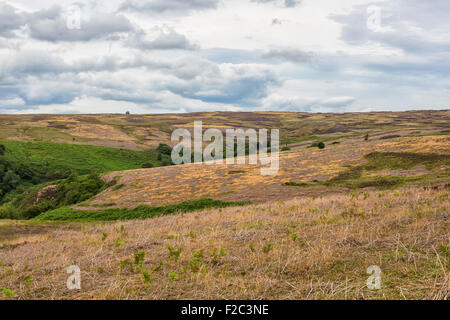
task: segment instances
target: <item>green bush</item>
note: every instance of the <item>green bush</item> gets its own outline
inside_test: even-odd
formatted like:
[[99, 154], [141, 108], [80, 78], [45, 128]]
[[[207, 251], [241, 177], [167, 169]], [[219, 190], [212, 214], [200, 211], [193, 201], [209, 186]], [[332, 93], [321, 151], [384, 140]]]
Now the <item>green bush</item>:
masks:
[[17, 219], [19, 216], [19, 212], [17, 208], [10, 204], [5, 204], [1, 206], [0, 207], [0, 219]]
[[67, 179], [58, 185], [58, 196], [57, 200], [58, 206], [70, 205], [82, 202], [91, 198], [98, 193], [105, 187], [105, 183], [98, 174], [93, 173], [86, 177], [80, 178], [75, 174], [73, 174]]
[[324, 149], [325, 148], [325, 144], [323, 142], [319, 142], [317, 146], [318, 146], [319, 149]]
[[56, 201], [43, 201], [41, 202], [33, 205], [26, 208], [18, 213], [18, 216], [15, 218], [24, 219], [31, 219], [41, 214], [42, 213], [55, 208], [57, 206], [55, 202]]
[[170, 157], [172, 150], [172, 149], [169, 145], [161, 143], [160, 143], [156, 150], [160, 153], [165, 155], [169, 155]]
[[75, 174], [71, 174], [68, 178], [59, 183], [56, 190], [55, 198], [50, 200], [48, 199], [40, 200], [39, 203], [35, 203], [39, 191], [44, 185], [34, 187], [14, 198], [11, 202], [0, 207], [0, 218], [13, 219], [31, 219], [43, 213], [57, 208], [82, 202], [91, 198], [109, 186], [100, 178], [99, 174], [91, 174], [87, 176], [79, 177]]

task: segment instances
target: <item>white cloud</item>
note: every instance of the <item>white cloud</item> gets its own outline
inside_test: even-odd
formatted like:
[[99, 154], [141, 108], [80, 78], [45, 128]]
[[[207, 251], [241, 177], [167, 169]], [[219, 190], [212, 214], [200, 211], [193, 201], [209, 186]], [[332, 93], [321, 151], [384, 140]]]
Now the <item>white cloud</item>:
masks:
[[[364, 0], [333, 1], [255, 0], [145, 0], [112, 0], [107, 2], [77, 1], [82, 11], [80, 29], [67, 28], [67, 11], [74, 2], [70, 0], [12, 0], [0, 3], [0, 112], [123, 112], [125, 108], [133, 112], [173, 112], [227, 110], [259, 110], [335, 111], [390, 110], [448, 107], [450, 100], [450, 24], [448, 18], [449, 2], [444, 0], [429, 2], [417, 0], [374, 1]], [[369, 4], [381, 7], [381, 22], [384, 32], [375, 32], [367, 27]]]

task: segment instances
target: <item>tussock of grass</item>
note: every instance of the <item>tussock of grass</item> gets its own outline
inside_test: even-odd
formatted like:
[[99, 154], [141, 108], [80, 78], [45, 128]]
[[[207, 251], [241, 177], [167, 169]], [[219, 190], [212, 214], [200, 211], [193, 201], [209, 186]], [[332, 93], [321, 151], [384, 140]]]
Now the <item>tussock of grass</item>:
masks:
[[186, 201], [179, 204], [154, 207], [142, 206], [132, 209], [114, 209], [92, 210], [79, 210], [68, 207], [64, 207], [43, 213], [36, 217], [34, 220], [43, 221], [103, 221], [126, 220], [144, 219], [177, 213], [189, 212], [209, 208], [221, 208], [233, 206], [240, 206], [250, 204], [247, 202], [227, 202], [218, 200], [206, 199], [198, 199], [200, 200]]

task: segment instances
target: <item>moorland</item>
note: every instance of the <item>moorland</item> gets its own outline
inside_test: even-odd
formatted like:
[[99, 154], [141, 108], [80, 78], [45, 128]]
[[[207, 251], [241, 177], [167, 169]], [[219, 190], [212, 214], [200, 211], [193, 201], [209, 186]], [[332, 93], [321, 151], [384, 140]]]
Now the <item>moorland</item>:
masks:
[[[0, 298], [19, 299], [359, 299], [449, 299], [450, 241], [449, 171], [450, 167], [450, 110], [426, 111], [320, 114], [284, 112], [225, 112], [151, 115], [108, 114], [90, 115], [0, 115], [0, 291]], [[262, 177], [259, 165], [212, 165], [205, 163], [173, 165], [170, 158], [171, 147], [170, 134], [177, 128], [192, 129], [193, 121], [203, 121], [203, 128], [263, 128], [280, 130], [280, 169], [276, 175]], [[382, 270], [382, 287], [379, 291], [366, 288], [367, 267], [377, 264]], [[66, 267], [70, 265], [78, 265], [82, 272], [82, 290], [68, 290]]]

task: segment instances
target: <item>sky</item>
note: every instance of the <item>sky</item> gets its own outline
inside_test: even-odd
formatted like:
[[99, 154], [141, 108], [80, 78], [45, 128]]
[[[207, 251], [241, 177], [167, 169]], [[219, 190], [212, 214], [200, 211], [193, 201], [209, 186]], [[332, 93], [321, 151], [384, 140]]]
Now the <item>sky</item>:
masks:
[[64, 114], [87, 113], [164, 113], [210, 111], [270, 111], [337, 112], [394, 111], [426, 109], [448, 109], [450, 102], [450, 0], [399, 0], [379, 1], [351, 0], [207, 0], [80, 0], [76, 2], [63, 0], [0, 0], [0, 113], [60, 113]]

